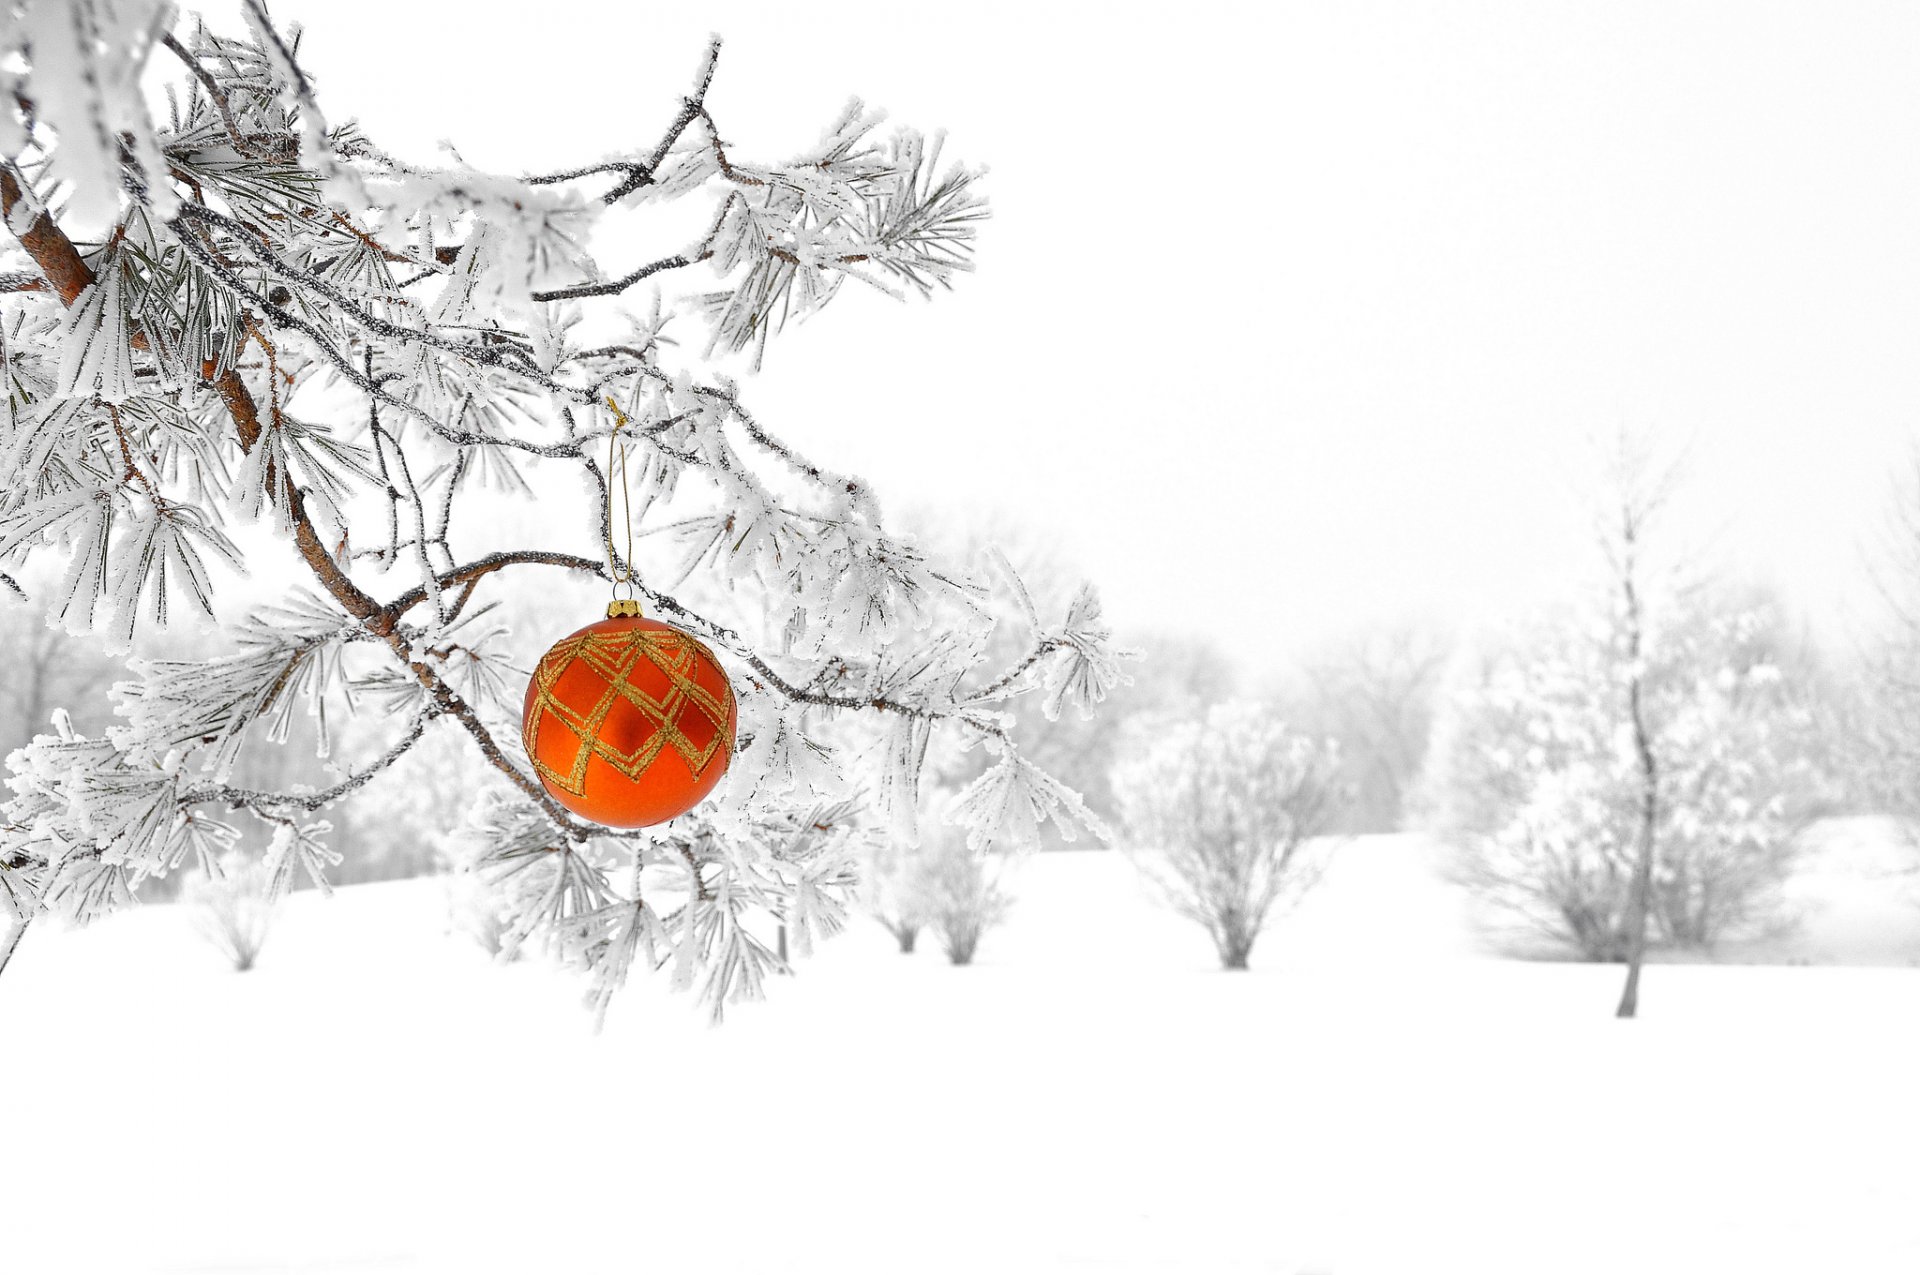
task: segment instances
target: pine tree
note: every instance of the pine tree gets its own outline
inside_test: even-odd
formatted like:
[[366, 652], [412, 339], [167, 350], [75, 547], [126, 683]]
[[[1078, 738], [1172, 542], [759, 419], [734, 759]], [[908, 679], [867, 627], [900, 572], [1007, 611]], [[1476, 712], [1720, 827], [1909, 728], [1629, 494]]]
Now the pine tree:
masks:
[[[59, 727], [15, 753], [0, 848], [0, 902], [18, 919], [5, 948], [43, 911], [83, 921], [129, 902], [143, 881], [259, 843], [275, 890], [328, 880], [328, 808], [352, 798], [428, 736], [456, 732], [497, 777], [460, 832], [476, 874], [495, 894], [510, 946], [538, 943], [586, 969], [601, 1007], [636, 962], [667, 965], [714, 1006], [757, 989], [779, 960], [768, 939], [783, 924], [799, 947], [842, 924], [859, 836], [875, 820], [914, 834], [921, 759], [936, 733], [984, 749], [991, 762], [945, 813], [978, 853], [1030, 844], [1041, 821], [1084, 822], [1082, 803], [1013, 748], [1008, 705], [1038, 690], [1048, 713], [1091, 710], [1123, 676], [1091, 590], [1058, 618], [1026, 610], [1025, 650], [1010, 669], [986, 666], [992, 594], [1019, 584], [932, 559], [887, 523], [869, 486], [803, 455], [760, 420], [722, 365], [737, 356], [756, 369], [776, 331], [822, 308], [849, 279], [897, 296], [936, 294], [966, 270], [986, 205], [975, 170], [942, 161], [941, 142], [852, 103], [812, 148], [783, 162], [753, 162], [726, 142], [706, 102], [721, 48], [715, 40], [650, 148], [521, 177], [401, 159], [321, 110], [292, 32], [247, 0], [243, 35], [172, 25], [169, 5], [91, 0], [14, 0], [0, 42], [0, 197], [24, 257], [3, 263], [6, 487], [0, 495], [0, 570], [9, 586], [38, 558], [64, 560], [59, 586], [37, 599], [52, 621], [126, 645], [183, 613], [221, 620], [223, 648], [205, 660], [134, 660], [103, 737]], [[596, 461], [621, 419], [635, 445], [630, 506], [650, 558], [638, 589], [644, 606], [720, 652], [741, 700], [737, 753], [719, 798], [669, 825], [619, 836], [578, 820], [546, 796], [520, 754], [516, 736], [525, 665], [487, 594], [544, 572], [606, 578], [630, 565], [611, 533], [609, 474]], [[237, 758], [278, 738], [301, 710], [321, 723], [353, 713], [392, 725], [321, 790], [257, 791], [231, 782]], [[603, 269], [588, 252], [602, 214], [685, 202], [705, 206], [696, 241]], [[489, 544], [499, 502], [530, 499], [558, 473], [586, 489], [547, 544]], [[237, 621], [220, 608], [238, 569], [271, 563], [261, 532], [294, 547], [300, 574], [279, 602]], [[172, 71], [161, 105], [139, 87], [155, 60]], [[617, 307], [651, 289], [638, 317]]]

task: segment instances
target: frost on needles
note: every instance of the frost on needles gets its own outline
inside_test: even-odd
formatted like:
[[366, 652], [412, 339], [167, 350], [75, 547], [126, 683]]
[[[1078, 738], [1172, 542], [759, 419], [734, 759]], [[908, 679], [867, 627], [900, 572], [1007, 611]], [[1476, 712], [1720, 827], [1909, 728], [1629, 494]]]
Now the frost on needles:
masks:
[[[100, 738], [80, 737], [65, 719], [8, 758], [12, 795], [0, 834], [0, 903], [22, 926], [45, 911], [83, 921], [130, 902], [142, 880], [243, 850], [263, 856], [275, 889], [328, 879], [328, 807], [355, 799], [423, 738], [459, 735], [494, 776], [456, 839], [500, 909], [509, 945], [543, 947], [586, 970], [600, 1007], [638, 963], [665, 967], [714, 1007], [757, 990], [781, 962], [767, 940], [783, 924], [798, 951], [843, 924], [863, 838], [916, 835], [921, 765], [936, 734], [981, 751], [977, 776], [944, 813], [982, 854], [1030, 846], [1044, 822], [1098, 829], [1079, 797], [1020, 757], [1009, 731], [1013, 701], [1037, 691], [1047, 715], [1096, 706], [1124, 674], [1090, 588], [1060, 616], [1042, 616], [1008, 565], [941, 562], [885, 523], [873, 491], [784, 442], [714, 362], [737, 355], [756, 368], [775, 332], [825, 305], [849, 280], [896, 296], [933, 295], [966, 269], [985, 206], [975, 170], [942, 160], [940, 143], [853, 103], [804, 154], [763, 163], [728, 144], [706, 104], [720, 45], [708, 47], [683, 95], [660, 91], [662, 125], [645, 148], [554, 171], [507, 175], [393, 157], [345, 117], [322, 115], [294, 31], [247, 3], [245, 29], [221, 35], [159, 3], [15, 0], [0, 45], [0, 193], [12, 242], [0, 264], [7, 405], [0, 517], [0, 581], [71, 631], [102, 631], [122, 650], [182, 614], [221, 624], [209, 659], [134, 659], [116, 693], [119, 723]], [[643, 576], [642, 603], [721, 652], [742, 701], [738, 756], [716, 800], [659, 829], [619, 836], [580, 822], [546, 798], [518, 751], [519, 668], [488, 592], [537, 586], [540, 572], [602, 576], [610, 398], [630, 420], [637, 529], [670, 564]], [[701, 206], [699, 237], [638, 259], [598, 262], [587, 251], [602, 214], [683, 201]], [[236, 760], [285, 734], [293, 714], [312, 714], [336, 783], [276, 792], [235, 783]], [[484, 512], [569, 469], [580, 483], [545, 544], [486, 545]], [[271, 608], [222, 600], [267, 535], [291, 544], [301, 569]], [[986, 666], [994, 625], [1018, 626], [1028, 649], [1010, 668]], [[370, 719], [377, 745], [346, 756], [330, 723]]]

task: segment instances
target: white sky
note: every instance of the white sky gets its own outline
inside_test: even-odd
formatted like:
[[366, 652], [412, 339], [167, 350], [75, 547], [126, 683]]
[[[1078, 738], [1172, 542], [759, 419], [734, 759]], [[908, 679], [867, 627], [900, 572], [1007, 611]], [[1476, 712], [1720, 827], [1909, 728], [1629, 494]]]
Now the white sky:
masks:
[[[672, 114], [710, 30], [728, 40], [710, 104], [737, 153], [779, 158], [811, 140], [850, 93], [950, 135], [950, 153], [992, 167], [978, 273], [929, 306], [851, 293], [775, 344], [749, 396], [761, 418], [822, 461], [872, 479], [893, 505], [1015, 511], [1097, 578], [1122, 626], [1203, 627], [1252, 664], [1363, 622], [1418, 612], [1460, 619], [1524, 609], [1578, 569], [1584, 438], [1626, 425], [1692, 444], [1691, 520], [1732, 560], [1779, 582], [1833, 633], [1869, 602], [1861, 559], [1920, 416], [1920, 11], [1892, 4], [1159, 6], [1150, 22], [1117, 7], [989, 4], [827, 8], [780, 3], [620, 6], [563, 0], [505, 6], [279, 0], [275, 15], [309, 22], [306, 53], [331, 119], [358, 116], [388, 148], [424, 159], [445, 135], [473, 162], [508, 169], [552, 168], [650, 144]], [[682, 245], [603, 244], [612, 272]]]

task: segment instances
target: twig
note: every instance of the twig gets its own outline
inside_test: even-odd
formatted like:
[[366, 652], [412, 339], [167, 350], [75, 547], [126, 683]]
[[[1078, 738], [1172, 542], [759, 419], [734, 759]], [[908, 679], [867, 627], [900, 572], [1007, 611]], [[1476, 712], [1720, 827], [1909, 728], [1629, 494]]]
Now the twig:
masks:
[[663, 271], [689, 266], [708, 259], [713, 255], [710, 249], [691, 256], [683, 253], [660, 259], [642, 266], [620, 279], [597, 284], [582, 284], [564, 288], [534, 293], [533, 300], [540, 302], [549, 302], [592, 297], [615, 295], [643, 280]]
[[16, 917], [4, 942], [0, 944], [0, 974], [3, 974], [23, 938], [31, 922], [33, 913]]
[[216, 785], [192, 789], [179, 797], [181, 807], [204, 802], [223, 802], [231, 809], [245, 808], [256, 813], [293, 808], [316, 811], [360, 788], [394, 764], [421, 740], [428, 725], [438, 714], [437, 710], [429, 710], [419, 716], [400, 740], [376, 761], [333, 786], [306, 794], [283, 793], [246, 789], [225, 785]]
[[657, 144], [651, 156], [645, 160], [615, 160], [525, 179], [530, 185], [550, 185], [608, 172], [622, 172], [625, 179], [602, 195], [602, 202], [610, 206], [637, 190], [656, 182], [658, 170], [672, 146], [693, 120], [705, 114], [704, 101], [713, 79], [722, 42], [715, 36], [710, 42], [696, 79], [695, 94], [682, 100], [682, 108]]
[[265, 160], [277, 158], [255, 150], [241, 132], [231, 110], [226, 94], [219, 87], [213, 75], [169, 32], [161, 42], [182, 61], [206, 89], [221, 117], [225, 128], [237, 152], [246, 157]]

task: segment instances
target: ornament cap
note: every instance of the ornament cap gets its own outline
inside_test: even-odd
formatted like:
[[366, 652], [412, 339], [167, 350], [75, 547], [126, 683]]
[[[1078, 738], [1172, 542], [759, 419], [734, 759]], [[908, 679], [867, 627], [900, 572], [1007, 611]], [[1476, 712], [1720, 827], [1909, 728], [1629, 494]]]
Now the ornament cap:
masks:
[[607, 608], [607, 619], [640, 618], [642, 614], [639, 602], [634, 598], [622, 599], [616, 598], [609, 602]]

